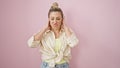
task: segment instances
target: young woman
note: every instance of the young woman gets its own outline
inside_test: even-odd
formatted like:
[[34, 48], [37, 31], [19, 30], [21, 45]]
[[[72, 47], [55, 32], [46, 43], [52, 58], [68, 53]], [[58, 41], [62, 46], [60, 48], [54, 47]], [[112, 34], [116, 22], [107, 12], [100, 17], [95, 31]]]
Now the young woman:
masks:
[[62, 11], [61, 8], [59, 8], [57, 3], [55, 2], [54, 2], [49, 10], [48, 15], [48, 19], [49, 21], [47, 26], [42, 29], [42, 30], [31, 37], [28, 41], [29, 48], [30, 47], [36, 47], [40, 46], [40, 51], [42, 54], [42, 63], [41, 68], [69, 68], [69, 61], [71, 57], [71, 48], [75, 46], [76, 44], [77, 46], [78, 40], [73, 31], [67, 26], [65, 24], [63, 20], [64, 20], [64, 16]]

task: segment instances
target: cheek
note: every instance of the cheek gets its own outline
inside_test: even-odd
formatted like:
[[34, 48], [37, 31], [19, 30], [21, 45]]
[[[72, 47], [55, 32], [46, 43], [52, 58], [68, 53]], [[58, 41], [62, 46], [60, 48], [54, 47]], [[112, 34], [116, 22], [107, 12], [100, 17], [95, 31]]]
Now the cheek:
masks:
[[59, 27], [61, 25], [61, 21], [56, 21]]
[[49, 21], [50, 25], [53, 26], [53, 21]]
[[59, 22], [59, 25], [63, 24], [61, 23], [63, 22]]
[[59, 25], [63, 24], [62, 23], [62, 19], [60, 22], [59, 20]]

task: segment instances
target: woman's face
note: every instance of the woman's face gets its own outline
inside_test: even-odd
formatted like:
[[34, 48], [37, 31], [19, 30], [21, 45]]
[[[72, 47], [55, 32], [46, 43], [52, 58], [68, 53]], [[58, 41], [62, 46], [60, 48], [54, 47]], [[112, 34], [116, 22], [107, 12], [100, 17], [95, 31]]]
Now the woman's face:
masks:
[[63, 19], [60, 12], [56, 11], [57, 12], [51, 12], [49, 16], [49, 18], [50, 26], [53, 28], [51, 29], [56, 29], [54, 30], [59, 29], [60, 29], [62, 22]]

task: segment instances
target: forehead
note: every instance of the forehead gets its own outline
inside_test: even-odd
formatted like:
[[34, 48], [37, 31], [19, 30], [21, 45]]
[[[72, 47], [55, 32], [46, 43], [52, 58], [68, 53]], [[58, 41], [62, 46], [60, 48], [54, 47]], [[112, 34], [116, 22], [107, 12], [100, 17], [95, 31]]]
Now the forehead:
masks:
[[50, 17], [62, 17], [61, 14], [61, 12], [55, 11], [56, 12], [51, 12], [50, 15]]

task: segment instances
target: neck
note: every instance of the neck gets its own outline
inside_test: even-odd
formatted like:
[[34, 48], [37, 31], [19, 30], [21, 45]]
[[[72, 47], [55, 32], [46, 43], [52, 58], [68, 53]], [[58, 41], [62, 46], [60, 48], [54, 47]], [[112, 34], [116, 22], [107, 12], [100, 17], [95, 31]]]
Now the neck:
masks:
[[52, 31], [56, 34], [59, 34], [60, 30], [54, 30]]
[[60, 29], [52, 29], [53, 33], [54, 31], [55, 37], [56, 38], [58, 38], [60, 34]]
[[55, 33], [59, 33], [60, 29], [53, 29], [51, 30]]

